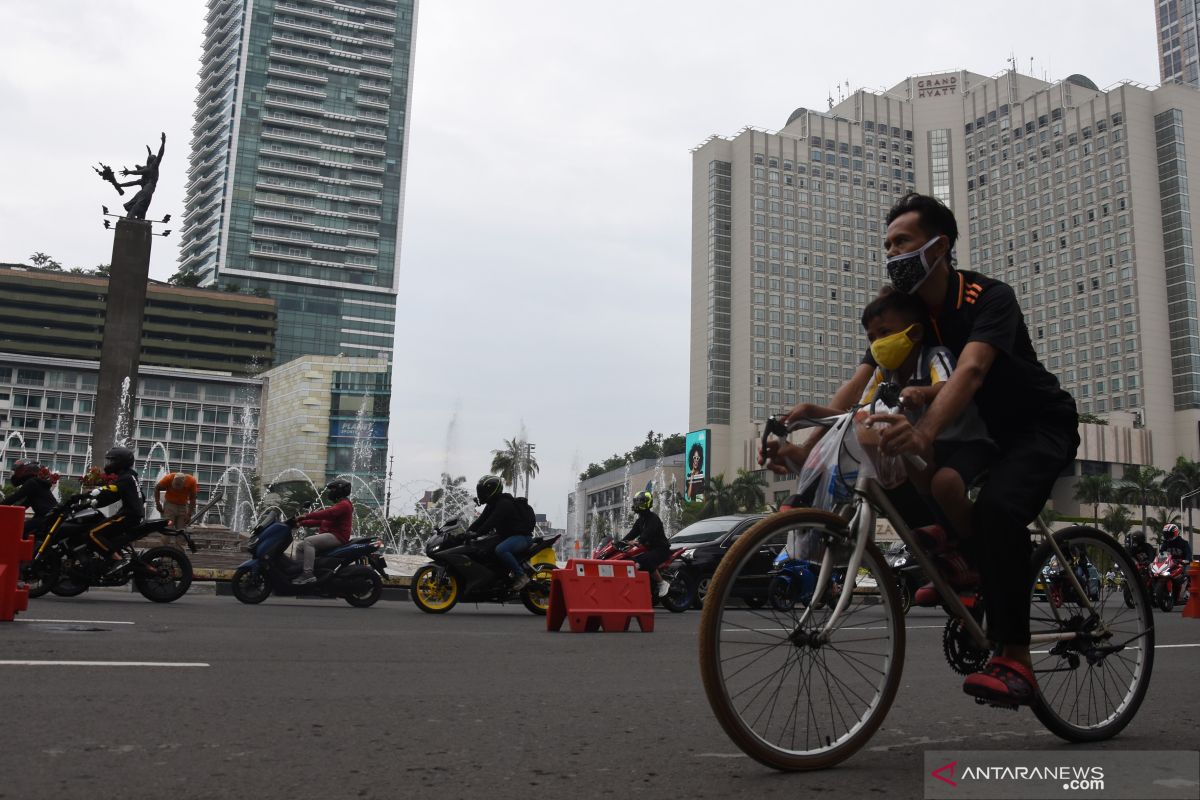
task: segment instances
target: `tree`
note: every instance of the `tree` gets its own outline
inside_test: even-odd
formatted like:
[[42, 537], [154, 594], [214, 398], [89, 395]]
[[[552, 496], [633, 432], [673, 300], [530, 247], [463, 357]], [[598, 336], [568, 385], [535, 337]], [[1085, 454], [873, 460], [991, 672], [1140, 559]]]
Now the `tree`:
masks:
[[1135, 466], [1128, 469], [1123, 479], [1116, 484], [1117, 491], [1126, 501], [1139, 503], [1141, 510], [1143, 533], [1146, 533], [1146, 507], [1151, 503], [1157, 503], [1163, 496], [1161, 480], [1166, 473], [1162, 470], [1152, 466], [1148, 465], [1140, 467]]
[[1119, 540], [1126, 533], [1132, 528], [1132, 520], [1126, 507], [1122, 505], [1111, 506], [1102, 519], [1102, 526], [1108, 533]]
[[32, 264], [37, 267], [53, 271], [63, 271], [62, 264], [45, 253], [39, 251], [32, 254], [29, 259]]
[[645, 441], [633, 449], [628, 455], [628, 459], [631, 463], [634, 462], [647, 459], [656, 459], [662, 456], [662, 446], [663, 434], [657, 434], [652, 430], [647, 433]]
[[1108, 425], [1108, 420], [1095, 414], [1088, 412], [1083, 412], [1078, 414], [1078, 420], [1080, 424], [1085, 424]]
[[1106, 502], [1111, 496], [1113, 489], [1111, 477], [1107, 474], [1090, 474], [1082, 476], [1076, 484], [1074, 498], [1077, 501], [1093, 506], [1093, 518], [1098, 525], [1099, 523], [1098, 505], [1102, 502]]
[[1150, 515], [1148, 521], [1159, 539], [1156, 544], [1160, 543], [1162, 531], [1165, 526], [1172, 523], [1179, 524], [1179, 517], [1177, 511], [1170, 509], [1164, 509], [1157, 513]]
[[752, 513], [763, 510], [766, 504], [765, 491], [768, 484], [766, 479], [761, 471], [750, 471], [740, 468], [737, 472], [737, 476], [730, 487], [736, 506], [745, 512]]
[[711, 476], [706, 487], [698, 519], [737, 513], [738, 509], [738, 503], [732, 485], [726, 486], [723, 475]]
[[529, 490], [529, 476], [538, 474], [539, 468], [536, 460], [529, 451], [528, 443], [521, 439], [516, 438], [509, 440], [505, 440], [503, 449], [493, 450], [493, 459], [490, 470], [501, 477], [503, 481], [517, 491], [521, 476], [524, 475], [526, 484], [525, 490], [527, 495]]
[[1200, 463], [1180, 456], [1172, 469], [1163, 480], [1163, 487], [1167, 492], [1168, 500], [1172, 506], [1177, 506], [1181, 501], [1186, 502], [1188, 511], [1187, 522], [1188, 529], [1192, 530], [1192, 511], [1200, 499], [1200, 494], [1193, 495], [1184, 500], [1186, 495], [1200, 488]]
[[180, 269], [168, 278], [168, 283], [172, 285], [184, 287], [197, 287], [201, 284], [202, 276], [193, 270], [186, 270]]
[[664, 438], [662, 442], [662, 456], [666, 457], [673, 455], [684, 454], [686, 438], [683, 434], [677, 433]]

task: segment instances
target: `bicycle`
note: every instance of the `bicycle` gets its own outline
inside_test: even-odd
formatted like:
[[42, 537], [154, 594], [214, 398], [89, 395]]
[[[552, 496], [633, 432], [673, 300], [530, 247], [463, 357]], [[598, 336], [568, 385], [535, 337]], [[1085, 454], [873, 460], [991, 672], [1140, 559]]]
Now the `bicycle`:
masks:
[[[859, 406], [844, 415], [785, 424], [773, 416], [764, 427], [762, 444], [802, 428], [823, 427], [836, 441], [839, 503], [831, 510], [804, 508], [781, 510], [757, 523], [728, 551], [712, 580], [700, 624], [700, 665], [706, 695], [722, 728], [747, 755], [776, 770], [805, 770], [831, 767], [856, 753], [880, 727], [900, 684], [905, 648], [904, 617], [894, 575], [873, 540], [877, 515], [887, 518], [936, 586], [949, 617], [943, 635], [943, 652], [952, 669], [963, 675], [981, 670], [995, 649], [982, 627], [982, 603], [974, 602], [969, 610], [896, 510], [876, 476], [874, 457], [859, 443], [853, 420]], [[1031, 710], [1052, 733], [1070, 742], [1095, 742], [1115, 736], [1130, 722], [1146, 694], [1153, 666], [1154, 632], [1150, 599], [1127, 552], [1114, 538], [1094, 529], [1078, 525], [1052, 533], [1039, 518], [1030, 571], [1031, 642], [1038, 693]], [[789, 537], [815, 545], [820, 566], [811, 602], [788, 610], [744, 608], [731, 603], [730, 590], [751, 558], [762, 549], [785, 547]], [[1123, 574], [1124, 587], [1104, 586], [1098, 600], [1091, 600], [1072, 570], [1065, 571], [1074, 589], [1059, 607], [1033, 598], [1033, 581], [1052, 557], [1067, 564], [1064, 549], [1081, 545], [1094, 563], [1110, 563]], [[847, 578], [831, 609], [822, 600], [836, 569]]]

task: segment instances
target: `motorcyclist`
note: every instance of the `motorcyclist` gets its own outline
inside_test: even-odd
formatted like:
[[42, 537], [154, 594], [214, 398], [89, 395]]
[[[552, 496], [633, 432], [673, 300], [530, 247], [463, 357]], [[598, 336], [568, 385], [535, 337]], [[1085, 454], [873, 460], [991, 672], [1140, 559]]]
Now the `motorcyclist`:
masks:
[[484, 506], [483, 513], [468, 527], [468, 534], [476, 538], [492, 533], [500, 534], [505, 537], [495, 546], [495, 554], [507, 571], [512, 582], [511, 589], [517, 591], [525, 587], [531, 579], [522, 567], [518, 557], [527, 553], [533, 541], [529, 533], [519, 533], [527, 526], [513, 496], [502, 491], [504, 482], [496, 475], [485, 475], [478, 480], [476, 488], [476, 502]]
[[631, 509], [638, 517], [623, 541], [624, 545], [639, 540], [646, 550], [633, 558], [638, 568], [649, 573], [657, 586], [656, 591], [658, 597], [666, 596], [669, 589], [669, 583], [660, 577], [656, 568], [670, 557], [670, 548], [661, 519], [651, 509], [653, 502], [653, 494], [648, 491], [640, 491], [633, 495]]
[[347, 480], [338, 478], [326, 484], [325, 491], [332, 503], [329, 507], [298, 517], [289, 522], [294, 526], [319, 527], [319, 532], [301, 541], [297, 547], [296, 558], [302, 562], [302, 572], [292, 583], [298, 585], [316, 582], [313, 570], [318, 551], [327, 550], [348, 543], [351, 537], [353, 517], [353, 504], [350, 499], [351, 485]]
[[1173, 523], [1167, 523], [1162, 530], [1162, 543], [1159, 548], [1159, 553], [1171, 553], [1177, 561], [1185, 565], [1191, 562], [1192, 556], [1191, 548], [1187, 541], [1182, 537], [1179, 526]]
[[1145, 566], [1154, 560], [1156, 553], [1155, 548], [1147, 542], [1145, 534], [1140, 531], [1130, 534], [1129, 540], [1129, 552], [1136, 565], [1141, 566]]
[[56, 506], [57, 502], [52, 493], [52, 488], [59, 478], [58, 474], [50, 472], [36, 461], [28, 459], [19, 459], [14, 463], [10, 480], [16, 490], [0, 499], [0, 505], [17, 505], [32, 509], [34, 515], [24, 523], [24, 532], [27, 536], [41, 531], [47, 518]]
[[121, 569], [123, 560], [120, 551], [128, 541], [128, 533], [141, 524], [144, 516], [145, 499], [138, 481], [138, 473], [133, 469], [136, 457], [132, 449], [122, 446], [113, 446], [105, 453], [104, 473], [115, 476], [113, 484], [120, 499], [120, 508], [104, 522], [92, 528], [87, 536], [100, 553], [109, 557], [116, 563], [109, 572]]

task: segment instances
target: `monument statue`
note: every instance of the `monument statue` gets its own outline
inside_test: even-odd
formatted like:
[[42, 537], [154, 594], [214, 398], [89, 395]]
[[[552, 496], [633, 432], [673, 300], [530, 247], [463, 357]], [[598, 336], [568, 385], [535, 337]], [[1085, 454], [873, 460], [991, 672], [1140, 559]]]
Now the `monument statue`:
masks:
[[104, 180], [114, 186], [120, 195], [124, 195], [123, 187], [136, 186], [141, 187], [133, 198], [123, 204], [129, 219], [144, 219], [159, 178], [159, 169], [165, 150], [165, 133], [162, 133], [159, 151], [156, 156], [147, 145], [146, 165], [135, 165], [134, 169], [123, 168], [120, 172], [121, 176], [137, 175], [138, 179], [122, 183], [117, 181], [113, 170], [102, 162], [99, 169], [93, 167], [94, 171]]

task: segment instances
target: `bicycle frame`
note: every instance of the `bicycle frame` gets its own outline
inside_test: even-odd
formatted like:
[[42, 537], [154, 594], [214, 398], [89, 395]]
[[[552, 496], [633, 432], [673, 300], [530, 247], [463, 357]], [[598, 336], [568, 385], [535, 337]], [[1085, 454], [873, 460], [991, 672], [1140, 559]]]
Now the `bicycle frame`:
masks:
[[[847, 566], [845, 584], [834, 609], [817, 635], [822, 641], [829, 641], [856, 588], [858, 572], [867, 543], [874, 541], [878, 510], [892, 525], [900, 538], [908, 547], [938, 592], [949, 615], [959, 620], [977, 646], [990, 650], [995, 649], [984, 630], [937, 567], [933, 558], [919, 545], [913, 532], [888, 498], [882, 484], [864, 471], [860, 471], [853, 488], [854, 498], [847, 527], [853, 547]], [[832, 544], [827, 541], [811, 603], [800, 618], [800, 625], [806, 621], [830, 584], [834, 558]], [[777, 435], [806, 427], [830, 428], [836, 417], [817, 420], [806, 420], [794, 423], [784, 432], [773, 418], [762, 435], [764, 441], [773, 433]], [[1065, 573], [1075, 591], [1080, 604], [1094, 620], [1097, 614], [1073, 569], [1065, 569]], [[1051, 548], [1063, 565], [1068, 562], [1059, 544], [1040, 517], [1034, 520], [1038, 535], [1050, 542]], [[1031, 636], [1031, 644], [1062, 641], [1077, 638], [1075, 631], [1057, 634], [1038, 634]], [[1050, 606], [1056, 619], [1061, 619], [1059, 609]], [[851, 416], [863, 406], [856, 406], [846, 413]]]

